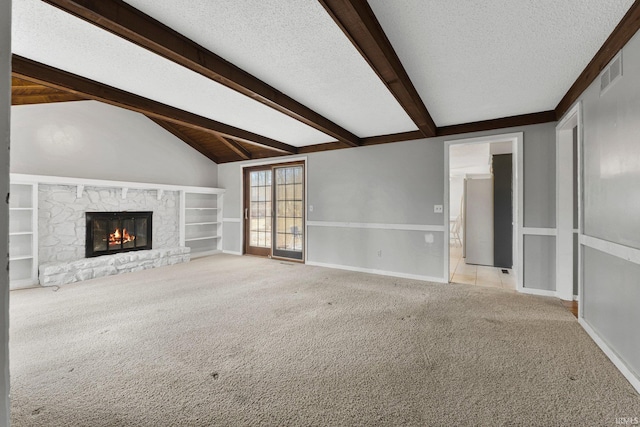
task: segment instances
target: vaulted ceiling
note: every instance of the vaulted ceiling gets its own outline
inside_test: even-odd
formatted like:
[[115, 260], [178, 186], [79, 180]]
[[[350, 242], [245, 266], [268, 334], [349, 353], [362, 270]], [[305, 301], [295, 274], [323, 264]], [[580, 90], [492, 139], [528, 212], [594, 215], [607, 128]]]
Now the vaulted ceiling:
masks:
[[217, 163], [400, 141], [558, 120], [640, 26], [640, 0], [480, 1], [450, 0], [174, 0], [13, 0], [13, 105], [94, 99], [141, 113]]

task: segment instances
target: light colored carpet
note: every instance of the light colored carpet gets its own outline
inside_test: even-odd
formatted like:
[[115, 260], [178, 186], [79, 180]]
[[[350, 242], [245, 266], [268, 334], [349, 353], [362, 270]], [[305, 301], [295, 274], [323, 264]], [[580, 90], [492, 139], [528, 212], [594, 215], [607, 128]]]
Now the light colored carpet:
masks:
[[250, 257], [219, 255], [180, 265], [67, 285], [56, 291], [42, 288], [11, 292], [11, 343], [12, 418], [14, 426], [165, 426], [254, 425], [436, 425], [517, 425], [540, 426], [571, 425], [615, 425], [615, 417], [640, 416], [640, 397], [580, 328], [575, 318], [554, 299], [520, 295], [508, 291], [462, 285], [442, 285], [306, 266]]

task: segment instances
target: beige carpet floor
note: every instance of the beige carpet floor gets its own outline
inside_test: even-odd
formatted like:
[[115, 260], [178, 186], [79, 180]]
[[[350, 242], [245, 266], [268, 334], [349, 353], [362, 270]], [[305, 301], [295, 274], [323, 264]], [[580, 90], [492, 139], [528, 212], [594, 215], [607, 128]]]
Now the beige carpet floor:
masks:
[[600, 425], [616, 426], [616, 417], [640, 417], [640, 397], [557, 300], [468, 285], [442, 285], [306, 266], [250, 257], [219, 255], [180, 265], [83, 282], [57, 289], [43, 288], [11, 292], [11, 389], [13, 426], [105, 426], [376, 425], [456, 426], [461, 425], [591, 426]]

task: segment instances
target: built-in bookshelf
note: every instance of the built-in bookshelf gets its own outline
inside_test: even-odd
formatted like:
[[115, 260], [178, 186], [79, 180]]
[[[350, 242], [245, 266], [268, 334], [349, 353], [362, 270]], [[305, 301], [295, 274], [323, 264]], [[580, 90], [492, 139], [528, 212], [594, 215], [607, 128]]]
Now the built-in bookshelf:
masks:
[[11, 182], [10, 187], [9, 210], [9, 259], [10, 289], [17, 289], [32, 286], [38, 284], [38, 197], [38, 183], [29, 183]]
[[181, 244], [191, 248], [191, 257], [195, 258], [221, 252], [222, 248], [222, 200], [224, 190], [218, 189], [204, 189], [200, 192], [190, 191], [181, 191], [181, 198]]

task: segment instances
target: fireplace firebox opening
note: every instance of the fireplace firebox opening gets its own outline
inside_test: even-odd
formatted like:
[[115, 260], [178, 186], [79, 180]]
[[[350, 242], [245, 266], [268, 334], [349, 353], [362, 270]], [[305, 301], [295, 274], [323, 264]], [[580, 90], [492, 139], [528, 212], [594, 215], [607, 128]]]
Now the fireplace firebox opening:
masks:
[[152, 212], [128, 212], [86, 212], [86, 249], [85, 254], [87, 258], [116, 253], [132, 251], [152, 249]]

